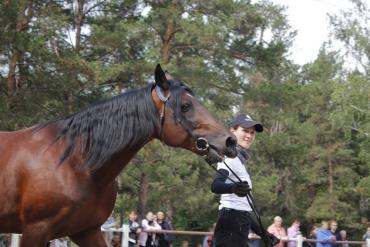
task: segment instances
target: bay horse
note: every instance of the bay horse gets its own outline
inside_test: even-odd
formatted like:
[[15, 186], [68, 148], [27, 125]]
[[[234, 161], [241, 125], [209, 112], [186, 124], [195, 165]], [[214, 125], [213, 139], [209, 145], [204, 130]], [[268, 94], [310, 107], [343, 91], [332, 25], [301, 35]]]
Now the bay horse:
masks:
[[236, 141], [234, 136], [202, 106], [193, 95], [191, 90], [180, 81], [169, 78], [158, 63], [154, 74], [155, 82], [143, 88], [128, 91], [109, 99], [98, 102], [76, 113], [25, 129], [12, 132], [0, 132], [0, 232], [22, 233], [21, 247], [45, 247], [49, 240], [66, 236], [80, 246], [86, 247], [90, 246], [105, 247], [106, 243], [100, 228], [112, 211], [116, 200], [116, 192], [115, 179], [130, 160], [144, 145], [153, 139], [158, 139], [169, 146], [184, 148], [200, 155], [204, 155], [213, 162], [220, 161], [225, 156], [236, 157]]

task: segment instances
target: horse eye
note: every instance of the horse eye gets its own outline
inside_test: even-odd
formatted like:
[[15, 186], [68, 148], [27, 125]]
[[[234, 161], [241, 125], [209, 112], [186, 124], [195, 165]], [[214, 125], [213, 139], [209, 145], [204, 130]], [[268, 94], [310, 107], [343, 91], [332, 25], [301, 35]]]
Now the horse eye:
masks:
[[188, 112], [191, 108], [191, 104], [189, 103], [185, 103], [181, 105], [181, 112], [184, 113]]

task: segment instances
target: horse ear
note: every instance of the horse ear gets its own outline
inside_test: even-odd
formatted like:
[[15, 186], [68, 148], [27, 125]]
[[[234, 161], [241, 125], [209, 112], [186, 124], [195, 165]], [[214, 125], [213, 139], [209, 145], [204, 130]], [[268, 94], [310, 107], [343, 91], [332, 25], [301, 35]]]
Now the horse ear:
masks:
[[166, 76], [166, 74], [162, 69], [160, 65], [161, 64], [157, 64], [155, 71], [155, 81], [158, 86], [164, 90], [168, 90], [170, 86], [169, 82]]

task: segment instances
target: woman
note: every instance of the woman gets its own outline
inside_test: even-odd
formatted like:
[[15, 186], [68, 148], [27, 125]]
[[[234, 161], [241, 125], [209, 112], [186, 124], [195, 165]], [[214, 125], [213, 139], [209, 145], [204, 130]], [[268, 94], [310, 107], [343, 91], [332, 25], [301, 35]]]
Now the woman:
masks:
[[159, 224], [156, 221], [152, 212], [148, 212], [146, 215], [146, 218], [142, 220], [142, 230], [143, 230], [140, 234], [139, 240], [140, 244], [140, 247], [154, 247], [156, 246], [156, 242], [155, 233], [149, 233], [145, 231], [148, 230], [161, 230], [161, 228]]
[[287, 235], [285, 230], [283, 226], [282, 225], [283, 220], [282, 219], [280, 216], [275, 216], [274, 219], [273, 223], [268, 227], [267, 231], [280, 239], [280, 242], [274, 246], [277, 247], [284, 247], [285, 243], [286, 242], [282, 240], [285, 239], [286, 239]]
[[[288, 238], [297, 238], [298, 235], [301, 235], [300, 228], [300, 221], [297, 219], [295, 219], [292, 223], [291, 227], [288, 228], [287, 231]], [[288, 241], [288, 247], [297, 247], [297, 241], [295, 240], [290, 240], [292, 241]]]

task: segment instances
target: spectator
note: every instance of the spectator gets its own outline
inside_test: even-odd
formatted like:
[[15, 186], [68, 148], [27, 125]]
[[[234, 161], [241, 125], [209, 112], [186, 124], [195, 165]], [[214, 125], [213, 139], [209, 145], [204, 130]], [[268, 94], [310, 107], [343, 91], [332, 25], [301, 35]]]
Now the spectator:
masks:
[[0, 233], [0, 247], [6, 247], [10, 246], [10, 235], [8, 234]]
[[283, 220], [282, 219], [280, 216], [276, 216], [275, 218], [274, 216], [274, 222], [268, 227], [267, 231], [280, 239], [281, 239], [281, 241], [277, 244], [274, 246], [279, 247], [284, 247], [285, 243], [285, 241], [282, 241], [283, 238], [286, 238], [287, 236], [286, 232], [283, 226], [282, 225]]
[[[297, 219], [295, 219], [292, 223], [292, 224], [287, 230], [287, 234], [288, 238], [295, 238], [299, 235], [302, 235], [300, 229], [300, 221]], [[297, 245], [297, 241], [295, 240], [290, 240], [292, 241], [288, 241], [288, 247], [296, 247]]]
[[[339, 241], [341, 237], [340, 234], [339, 230], [338, 229], [338, 224], [336, 220], [332, 220], [330, 223], [330, 229], [331, 233], [335, 236], [335, 241]], [[335, 242], [330, 245], [333, 247], [340, 247], [340, 244], [336, 244]]]
[[[316, 240], [317, 238], [317, 231], [318, 227], [315, 225], [313, 225], [309, 233], [308, 238], [309, 239], [311, 239]], [[307, 242], [307, 245], [310, 247], [314, 247], [316, 246], [315, 243], [311, 242]]]
[[114, 247], [121, 247], [121, 238], [119, 234], [114, 234], [112, 239], [111, 241], [111, 245], [109, 246]]
[[309, 233], [309, 239], [316, 239], [317, 237], [317, 231], [318, 227], [315, 225], [313, 225]]
[[323, 242], [318, 242], [316, 245], [316, 247], [331, 247], [331, 242], [332, 242], [336, 239], [335, 237], [329, 229], [329, 225], [327, 221], [323, 221], [322, 224], [321, 228], [318, 228], [317, 231], [317, 240], [320, 241], [325, 241]]
[[[340, 238], [339, 240], [342, 241], [348, 241], [347, 237], [347, 232], [344, 230], [342, 230], [339, 232]], [[339, 246], [342, 247], [349, 247], [349, 246], [348, 242], [346, 243], [340, 243]]]
[[141, 229], [141, 228], [137, 221], [137, 214], [135, 211], [131, 211], [129, 214], [128, 225], [129, 223], [129, 247], [135, 247], [137, 242], [138, 236], [139, 233], [140, 235]]
[[367, 231], [363, 236], [363, 240], [365, 240], [365, 241], [369, 239], [370, 239], [370, 226], [367, 227]]
[[181, 247], [189, 247], [189, 242], [187, 240], [183, 240], [185, 241], [182, 241]]
[[68, 243], [67, 238], [62, 237], [62, 238], [55, 239], [51, 241], [50, 242], [49, 247], [68, 247]]
[[[202, 247], [215, 247], [214, 235], [213, 237], [213, 235], [209, 235], [204, 237]], [[210, 232], [214, 232], [215, 226], [217, 224], [212, 224], [214, 225], [207, 230]]]
[[146, 214], [146, 218], [142, 220], [141, 227], [142, 225], [142, 231], [140, 234], [139, 240], [140, 244], [141, 247], [152, 247], [157, 246], [156, 238], [156, 234], [154, 233], [149, 233], [144, 231], [149, 230], [161, 230], [161, 228], [159, 224], [154, 220], [154, 215], [151, 211]]
[[111, 214], [106, 221], [101, 227], [101, 228], [104, 232], [105, 230], [104, 235], [107, 245], [109, 245], [113, 237], [113, 232], [111, 230], [114, 228], [118, 229], [119, 227], [118, 223], [116, 221]]
[[[157, 234], [158, 243], [158, 247], [168, 247], [172, 246], [173, 238], [171, 234]], [[165, 217], [164, 213], [162, 211], [158, 211], [156, 215], [157, 217], [157, 222], [161, 227], [162, 230], [172, 230], [172, 228], [170, 224], [164, 219]]]

